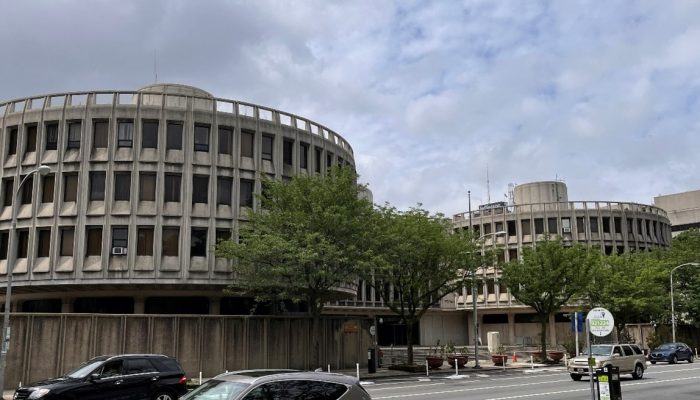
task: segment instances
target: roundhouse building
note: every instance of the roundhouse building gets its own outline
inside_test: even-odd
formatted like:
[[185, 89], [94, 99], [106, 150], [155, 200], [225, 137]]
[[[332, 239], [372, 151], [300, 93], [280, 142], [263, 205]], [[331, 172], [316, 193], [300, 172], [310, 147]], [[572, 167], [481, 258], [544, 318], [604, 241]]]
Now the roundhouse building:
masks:
[[[353, 149], [344, 138], [322, 125], [293, 114], [244, 102], [216, 98], [201, 89], [182, 85], [156, 84], [134, 91], [95, 91], [42, 95], [0, 103], [0, 289], [3, 294], [7, 277], [8, 242], [13, 206], [17, 207], [17, 261], [14, 266], [12, 310], [26, 312], [75, 312], [248, 314], [251, 305], [248, 299], [223, 297], [222, 290], [232, 281], [229, 260], [216, 258], [212, 251], [217, 240], [234, 236], [247, 208], [255, 208], [254, 193], [260, 191], [262, 175], [285, 180], [297, 174], [324, 173], [331, 165], [354, 165]], [[15, 201], [13, 193], [24, 176], [41, 164], [50, 167], [50, 174], [28, 176]]]

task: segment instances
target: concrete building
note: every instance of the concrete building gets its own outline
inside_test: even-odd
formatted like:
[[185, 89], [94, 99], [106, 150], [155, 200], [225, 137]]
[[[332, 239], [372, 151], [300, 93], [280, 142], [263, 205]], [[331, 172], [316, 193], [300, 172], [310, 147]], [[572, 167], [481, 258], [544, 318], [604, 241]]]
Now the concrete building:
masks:
[[229, 260], [216, 258], [211, 251], [217, 240], [234, 236], [247, 208], [256, 208], [253, 194], [261, 190], [261, 177], [265, 175], [285, 180], [297, 174], [324, 173], [333, 164], [354, 166], [353, 150], [346, 140], [325, 126], [308, 119], [264, 106], [217, 98], [200, 89], [182, 85], [156, 84], [134, 91], [92, 91], [34, 96], [0, 103], [0, 288], [4, 292], [7, 275], [8, 235], [11, 225], [14, 189], [26, 173], [42, 164], [51, 167], [50, 175], [29, 177], [18, 196], [17, 245], [18, 258], [13, 270], [13, 311], [26, 312], [249, 314], [252, 299], [224, 297], [222, 290], [232, 281]]
[[672, 234], [675, 236], [691, 228], [700, 229], [700, 190], [686, 192], [666, 195], [660, 195], [654, 198], [654, 204], [667, 212], [671, 225]]

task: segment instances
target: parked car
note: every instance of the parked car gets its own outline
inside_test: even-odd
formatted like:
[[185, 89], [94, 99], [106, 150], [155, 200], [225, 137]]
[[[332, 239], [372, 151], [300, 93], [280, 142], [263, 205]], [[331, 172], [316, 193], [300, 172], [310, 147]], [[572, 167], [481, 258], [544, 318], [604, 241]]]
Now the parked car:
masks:
[[359, 383], [358, 379], [347, 375], [318, 372], [303, 372], [288, 370], [247, 370], [222, 374], [209, 380], [180, 399], [185, 400], [269, 400], [282, 399], [286, 400], [307, 399], [342, 400], [371, 400], [370, 396]]
[[673, 364], [679, 361], [687, 361], [690, 363], [694, 363], [694, 355], [692, 349], [684, 343], [665, 343], [654, 349], [650, 352], [649, 359], [652, 364], [661, 361], [665, 361], [671, 364]]
[[13, 400], [101, 400], [174, 400], [187, 392], [186, 384], [187, 379], [181, 367], [175, 359], [162, 355], [120, 355], [116, 356], [102, 356], [91, 359], [63, 376], [34, 383], [18, 388], [14, 395]]
[[[592, 356], [595, 360], [595, 368], [602, 368], [606, 366], [611, 366], [618, 367], [620, 374], [631, 374], [634, 379], [642, 379], [646, 366], [646, 360], [642, 350], [637, 345], [631, 344], [601, 344], [592, 346]], [[572, 379], [578, 382], [585, 375], [589, 374], [588, 365], [588, 349], [582, 355], [571, 359], [568, 363], [567, 369]]]

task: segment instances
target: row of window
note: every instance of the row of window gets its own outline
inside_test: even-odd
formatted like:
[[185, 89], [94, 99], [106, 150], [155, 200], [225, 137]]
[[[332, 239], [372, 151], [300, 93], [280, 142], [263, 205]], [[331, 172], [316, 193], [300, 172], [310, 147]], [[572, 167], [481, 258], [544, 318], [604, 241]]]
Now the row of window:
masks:
[[[182, 150], [183, 142], [183, 121], [167, 121], [166, 128], [166, 150]], [[143, 120], [141, 131], [141, 148], [158, 148], [159, 120]], [[134, 146], [134, 120], [118, 120], [117, 125], [117, 147], [125, 147], [130, 148]], [[211, 125], [195, 123], [194, 128], [194, 152], [209, 152]], [[107, 148], [110, 122], [106, 120], [93, 120], [93, 148]], [[66, 124], [67, 138], [66, 149], [79, 149], [81, 144], [82, 120], [68, 120]], [[233, 151], [233, 143], [234, 127], [218, 126], [218, 153], [231, 155]], [[58, 149], [59, 135], [59, 122], [55, 121], [45, 123], [45, 150], [54, 150]], [[254, 142], [255, 132], [251, 130], [241, 129], [241, 156], [253, 158], [255, 150]], [[25, 153], [36, 152], [38, 125], [25, 125]], [[261, 159], [273, 161], [274, 141], [274, 134], [262, 133]], [[7, 155], [17, 154], [19, 126], [12, 126], [7, 128], [8, 137], [7, 142]], [[294, 149], [294, 139], [283, 139], [283, 164], [292, 165]], [[299, 142], [299, 164], [302, 169], [308, 169], [310, 143]], [[315, 147], [315, 172], [321, 172], [323, 148]], [[333, 153], [327, 151], [326, 158], [327, 168], [332, 165]], [[338, 164], [343, 166], [345, 161], [339, 157]]]
[[[555, 217], [546, 218], [546, 233], [545, 230], [545, 218], [534, 218], [534, 230], [535, 234], [542, 234], [549, 233], [553, 234], [572, 233], [571, 219], [567, 217], [561, 218], [561, 224], [559, 224], [559, 219]], [[660, 222], [646, 219], [636, 219], [636, 225], [633, 218], [627, 218], [627, 234], [641, 234], [646, 227], [645, 232], [653, 236], [658, 236], [664, 241], [663, 234], [664, 224]], [[622, 217], [609, 217], [605, 216], [600, 219], [600, 225], [598, 217], [588, 217], [590, 233], [613, 233], [612, 227], [615, 233], [623, 233], [622, 221]], [[516, 221], [495, 221], [493, 224], [489, 223], [481, 225], [476, 225], [473, 227], [477, 235], [506, 231], [509, 236], [517, 236], [517, 226]], [[520, 224], [522, 235], [532, 235], [532, 224], [530, 219], [521, 219]], [[576, 217], [576, 228], [578, 234], [586, 234], [586, 217]]]
[[[163, 202], [181, 202], [182, 192], [182, 174], [176, 173], [164, 173], [162, 177], [164, 190], [163, 197]], [[155, 201], [156, 196], [157, 178], [157, 172], [138, 172], [138, 201]], [[113, 173], [113, 201], [130, 201], [132, 172], [127, 171]], [[89, 175], [89, 187], [88, 200], [93, 201], [104, 201], [106, 189], [106, 171], [91, 171]], [[192, 178], [192, 204], [198, 203], [207, 204], [209, 200], [209, 186], [210, 176], [194, 174]], [[233, 206], [232, 198], [234, 179], [230, 177], [217, 176], [216, 204]], [[72, 173], [63, 173], [63, 202], [77, 202], [79, 174]], [[239, 179], [239, 198], [240, 206], [247, 207], [253, 207], [255, 181], [247, 179]], [[41, 178], [41, 194], [38, 198], [43, 203], [50, 203], [54, 202], [55, 175], [50, 174]], [[3, 206], [12, 206], [13, 198], [14, 178], [6, 178], [2, 180], [3, 196]], [[33, 199], [33, 175], [28, 177], [21, 189], [20, 204], [31, 204]]]
[[[51, 240], [52, 228], [37, 228], [34, 237], [37, 243], [36, 250], [36, 258], [50, 257], [51, 245], [59, 244], [59, 256], [70, 257], [75, 256], [75, 226], [67, 226], [58, 228], [59, 236], [56, 241]], [[179, 257], [180, 226], [163, 226], [161, 230], [161, 256]], [[155, 227], [151, 225], [137, 226], [136, 256], [154, 256], [154, 235]], [[126, 255], [129, 247], [128, 239], [129, 235], [129, 226], [116, 225], [111, 227], [111, 233], [109, 255]], [[85, 226], [85, 256], [101, 256], [103, 243], [103, 226]], [[192, 227], [190, 238], [190, 257], [206, 257], [208, 229], [204, 227]], [[17, 259], [27, 258], [29, 253], [29, 230], [18, 230], [17, 243]], [[0, 260], [7, 260], [9, 231], [0, 231]], [[217, 228], [215, 232], [217, 242], [221, 240], [227, 240], [231, 238], [231, 229]]]

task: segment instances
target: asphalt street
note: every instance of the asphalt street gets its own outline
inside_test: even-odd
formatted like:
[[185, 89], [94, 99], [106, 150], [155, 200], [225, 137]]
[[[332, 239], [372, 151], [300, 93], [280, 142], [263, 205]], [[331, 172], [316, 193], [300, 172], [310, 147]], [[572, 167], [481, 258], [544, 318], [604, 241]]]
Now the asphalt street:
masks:
[[[508, 370], [504, 372], [492, 371], [485, 373], [467, 371], [459, 377], [444, 376], [432, 378], [397, 379], [362, 383], [374, 400], [391, 399], [416, 399], [445, 400], [456, 399], [495, 400], [526, 399], [530, 398], [559, 400], [568, 399], [591, 399], [590, 384], [587, 379], [577, 382], [573, 382], [562, 366], [557, 368]], [[671, 365], [661, 364], [649, 366], [642, 380], [634, 380], [628, 375], [621, 376], [622, 399], [646, 400], [644, 399], [700, 400], [700, 363]]]

